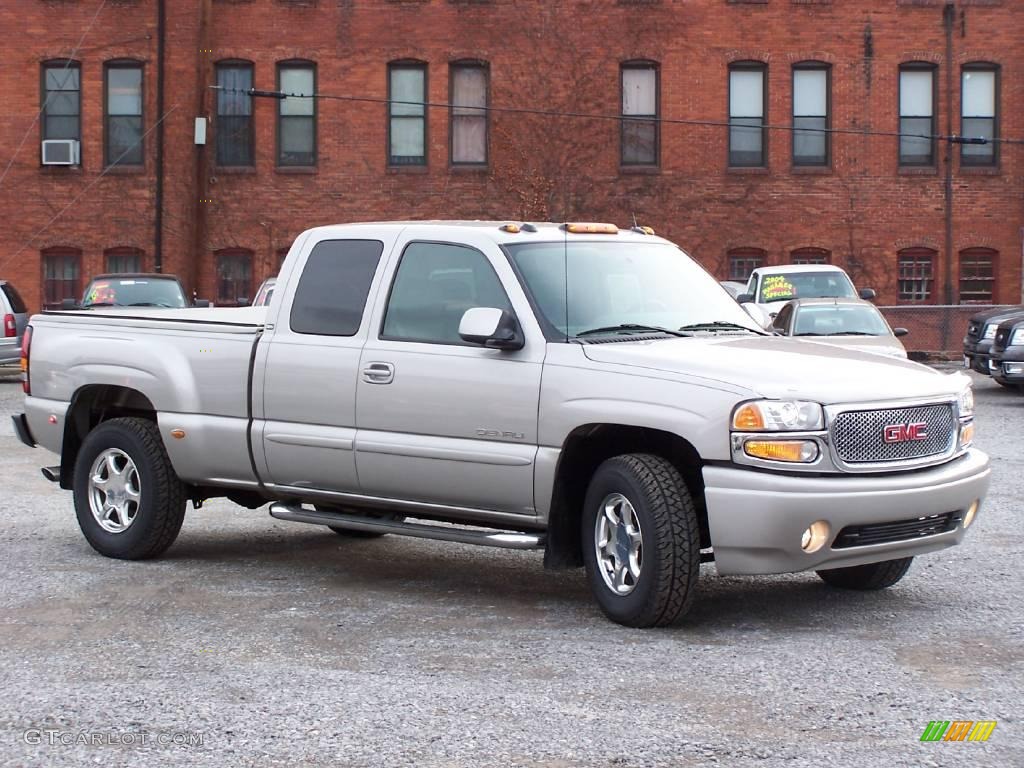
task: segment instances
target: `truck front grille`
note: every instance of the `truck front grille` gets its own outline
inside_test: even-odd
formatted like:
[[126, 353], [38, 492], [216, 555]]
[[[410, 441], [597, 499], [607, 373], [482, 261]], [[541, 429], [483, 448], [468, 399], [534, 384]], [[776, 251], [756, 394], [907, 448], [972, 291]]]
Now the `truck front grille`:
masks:
[[951, 512], [942, 514], [900, 521], [863, 525], [847, 526], [840, 531], [832, 545], [833, 550], [853, 547], [912, 540], [948, 532], [955, 530], [960, 521], [960, 513]]
[[914, 460], [923, 460], [953, 452], [956, 438], [956, 421], [951, 403], [875, 410], [846, 411], [837, 415], [830, 428], [833, 445], [839, 460], [848, 464], [881, 463]]

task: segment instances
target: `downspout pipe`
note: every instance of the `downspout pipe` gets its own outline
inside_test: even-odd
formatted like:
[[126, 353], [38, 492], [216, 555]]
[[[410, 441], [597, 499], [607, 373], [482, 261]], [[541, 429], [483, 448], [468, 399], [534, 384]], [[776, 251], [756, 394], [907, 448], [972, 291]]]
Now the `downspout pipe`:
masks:
[[953, 2], [947, 2], [943, 9], [943, 19], [946, 45], [945, 62], [946, 77], [945, 82], [945, 115], [946, 119], [945, 134], [944, 180], [945, 188], [945, 250], [944, 273], [944, 303], [950, 305], [954, 303], [953, 274], [952, 268], [953, 260], [953, 152], [954, 142], [950, 139], [953, 135], [953, 33], [955, 18], [955, 6]]
[[156, 113], [159, 120], [156, 131], [156, 174], [154, 230], [154, 272], [163, 273], [163, 256], [162, 252], [163, 234], [164, 180], [164, 148], [165, 134], [163, 121], [165, 97], [165, 60], [166, 14], [165, 0], [157, 0], [157, 66]]

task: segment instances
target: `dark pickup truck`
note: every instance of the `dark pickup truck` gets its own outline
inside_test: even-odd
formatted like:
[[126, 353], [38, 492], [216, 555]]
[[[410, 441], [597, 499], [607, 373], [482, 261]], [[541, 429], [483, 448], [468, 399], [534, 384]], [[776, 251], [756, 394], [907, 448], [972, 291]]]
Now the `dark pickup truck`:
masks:
[[963, 340], [963, 351], [965, 368], [972, 369], [979, 373], [990, 375], [989, 362], [990, 354], [997, 328], [1001, 322], [1016, 316], [1024, 317], [1024, 305], [992, 308], [976, 314], [969, 319], [966, 335]]
[[1004, 321], [997, 328], [991, 351], [990, 369], [993, 379], [1003, 386], [1016, 388], [1024, 393], [1024, 312]]
[[203, 300], [188, 301], [184, 289], [176, 276], [162, 273], [117, 273], [97, 275], [91, 279], [83, 294], [81, 301], [77, 303], [72, 299], [65, 299], [61, 308], [66, 310], [114, 307], [152, 307], [167, 308], [208, 307], [210, 302]]

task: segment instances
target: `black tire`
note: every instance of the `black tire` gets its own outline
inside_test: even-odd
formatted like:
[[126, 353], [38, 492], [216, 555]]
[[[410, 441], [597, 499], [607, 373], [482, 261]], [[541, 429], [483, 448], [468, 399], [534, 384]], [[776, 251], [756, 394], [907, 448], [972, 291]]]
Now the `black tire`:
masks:
[[913, 561], [913, 557], [904, 558], [857, 566], [816, 571], [817, 575], [828, 584], [839, 588], [857, 590], [881, 590], [892, 586], [901, 580], [908, 571]]
[[[581, 534], [585, 567], [595, 599], [607, 617], [617, 623], [631, 627], [670, 626], [683, 616], [692, 605], [699, 580], [700, 540], [698, 517], [692, 497], [680, 473], [669, 461], [657, 456], [645, 454], [626, 454], [608, 459], [599, 466], [589, 484], [582, 516]], [[596, 549], [595, 529], [605, 501], [614, 494], [622, 494], [632, 507], [641, 531], [641, 565], [639, 575], [628, 594], [619, 594], [606, 583]]]
[[[151, 558], [161, 554], [174, 542], [182, 526], [187, 500], [186, 486], [179, 480], [170, 462], [156, 423], [142, 418], [118, 418], [101, 423], [86, 436], [75, 462], [73, 483], [76, 514], [80, 528], [89, 544], [102, 555], [118, 559], [137, 560]], [[90, 474], [94, 461], [107, 449], [117, 449], [127, 455], [135, 465], [138, 474], [139, 498], [132, 522], [121, 532], [113, 533], [103, 529], [92, 513], [90, 505]]]

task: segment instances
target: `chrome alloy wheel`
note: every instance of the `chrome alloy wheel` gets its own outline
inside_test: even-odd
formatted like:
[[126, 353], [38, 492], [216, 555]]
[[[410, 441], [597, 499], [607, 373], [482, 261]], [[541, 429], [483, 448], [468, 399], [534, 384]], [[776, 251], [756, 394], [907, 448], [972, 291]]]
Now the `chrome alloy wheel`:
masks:
[[635, 589], [640, 576], [643, 558], [641, 529], [636, 512], [629, 500], [621, 494], [614, 493], [607, 496], [601, 504], [595, 523], [594, 540], [598, 566], [605, 583], [616, 595], [628, 595]]
[[140, 508], [141, 486], [138, 470], [132, 459], [124, 452], [116, 448], [108, 448], [98, 455], [92, 466], [89, 478], [89, 502], [92, 515], [103, 530], [114, 534], [123, 533], [134, 521]]

